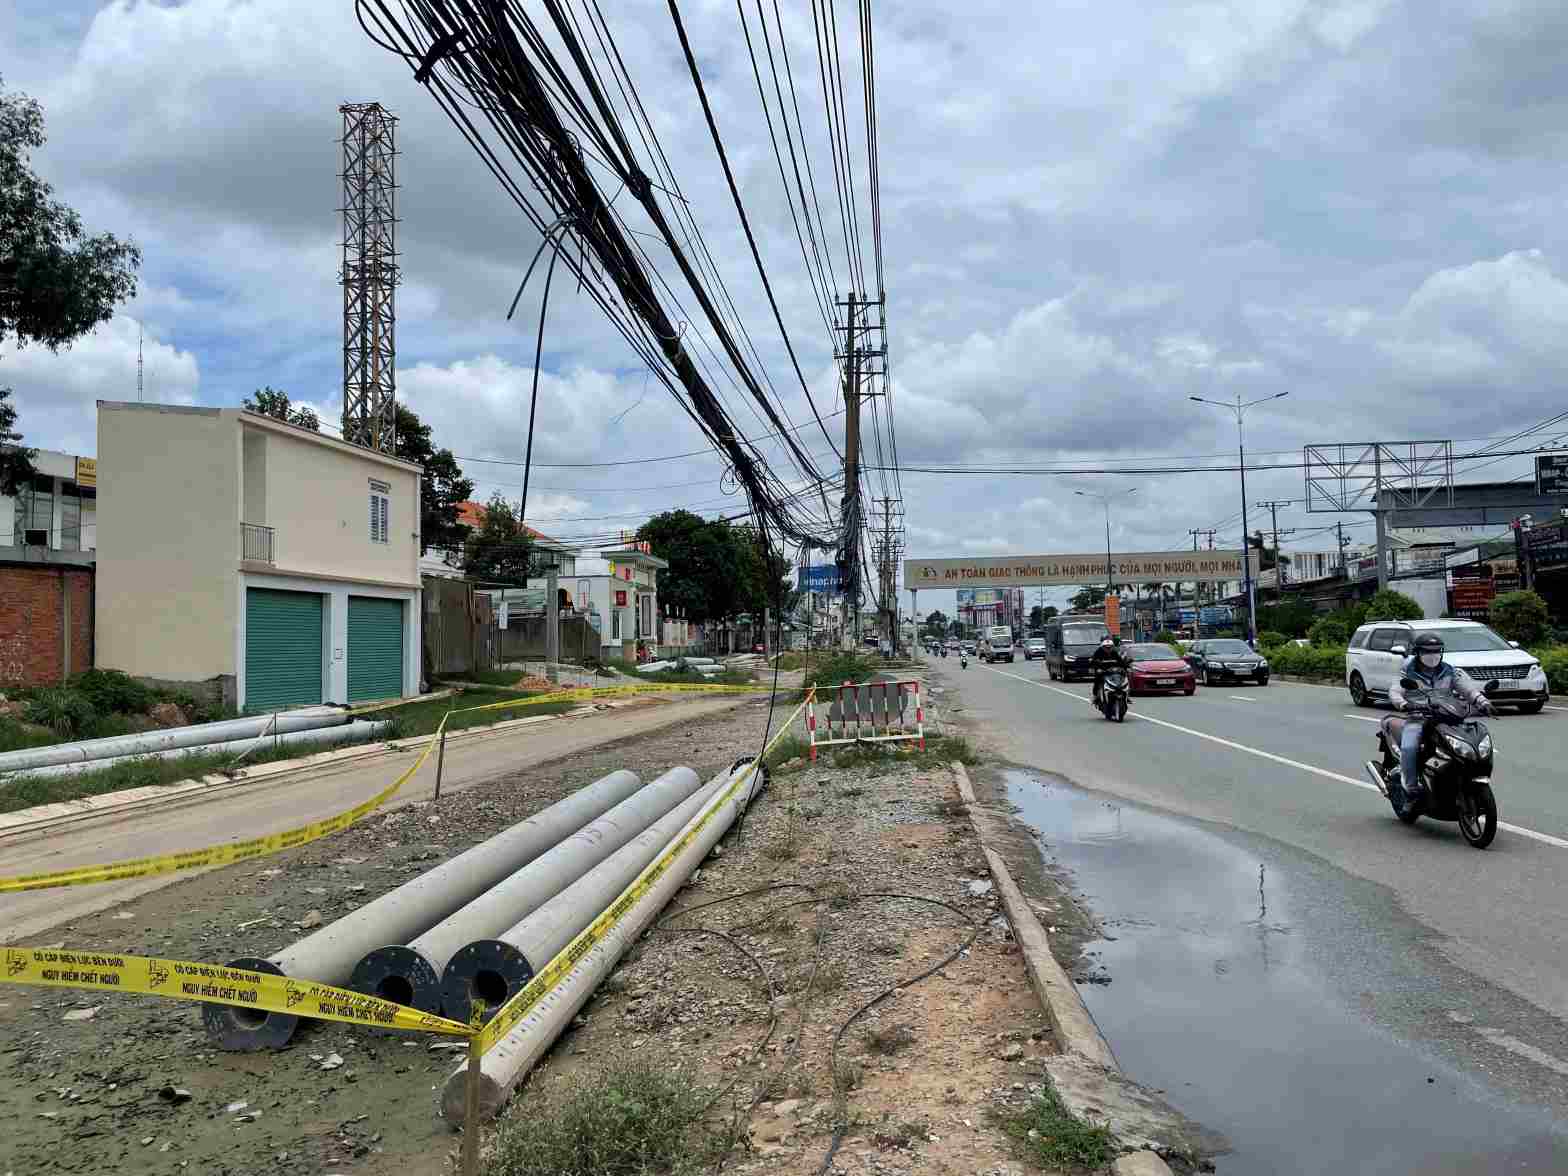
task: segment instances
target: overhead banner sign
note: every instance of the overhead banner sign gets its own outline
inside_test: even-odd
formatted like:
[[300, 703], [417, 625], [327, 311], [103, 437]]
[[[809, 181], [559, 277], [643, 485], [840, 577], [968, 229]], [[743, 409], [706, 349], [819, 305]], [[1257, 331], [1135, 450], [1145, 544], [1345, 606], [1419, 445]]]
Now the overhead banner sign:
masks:
[[805, 566], [799, 569], [798, 583], [801, 590], [836, 594], [839, 590], [839, 578], [838, 569], [835, 564]]
[[[904, 589], [951, 588], [962, 589], [1051, 585], [1103, 584], [1106, 580], [1107, 556], [1103, 553], [905, 560]], [[1114, 554], [1109, 559], [1116, 584], [1174, 583], [1180, 581], [1242, 581], [1242, 553], [1238, 551], [1179, 551]], [[1256, 574], [1258, 559], [1256, 553], [1252, 560]]]
[[1568, 454], [1549, 454], [1535, 457], [1537, 495], [1568, 495]]

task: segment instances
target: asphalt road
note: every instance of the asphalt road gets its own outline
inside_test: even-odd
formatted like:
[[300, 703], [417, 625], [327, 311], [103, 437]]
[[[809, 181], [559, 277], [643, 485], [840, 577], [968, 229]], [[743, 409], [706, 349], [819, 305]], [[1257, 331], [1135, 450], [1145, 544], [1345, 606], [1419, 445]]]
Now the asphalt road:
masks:
[[952, 659], [930, 663], [945, 715], [977, 724], [982, 742], [1015, 763], [1048, 772], [1086, 789], [1201, 822], [1278, 866], [1296, 889], [1297, 908], [1321, 916], [1314, 964], [1348, 1003], [1369, 1014], [1379, 1030], [1432, 1049], [1512, 1105], [1537, 1106], [1559, 1122], [1568, 1121], [1568, 878], [1568, 710], [1554, 709], [1533, 717], [1506, 714], [1490, 721], [1498, 755], [1493, 781], [1504, 826], [1486, 852], [1468, 848], [1453, 825], [1422, 820], [1412, 829], [1400, 825], [1364, 776], [1362, 761], [1374, 757], [1377, 710], [1357, 710], [1343, 689], [1277, 681], [1265, 687], [1200, 687], [1195, 696], [1138, 697], [1126, 724], [1109, 724], [1088, 703], [1089, 685], [1048, 682], [1043, 661], [959, 668]]

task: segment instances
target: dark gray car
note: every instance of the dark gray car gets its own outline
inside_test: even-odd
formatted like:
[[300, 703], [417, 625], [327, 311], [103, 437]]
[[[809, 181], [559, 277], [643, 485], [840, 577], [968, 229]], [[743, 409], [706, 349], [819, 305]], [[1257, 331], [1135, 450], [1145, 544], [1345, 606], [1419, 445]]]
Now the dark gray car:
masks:
[[1184, 660], [1192, 666], [1197, 676], [1206, 685], [1215, 686], [1227, 683], [1252, 682], [1265, 687], [1269, 679], [1269, 666], [1266, 659], [1239, 639], [1214, 638], [1197, 641], [1188, 647]]

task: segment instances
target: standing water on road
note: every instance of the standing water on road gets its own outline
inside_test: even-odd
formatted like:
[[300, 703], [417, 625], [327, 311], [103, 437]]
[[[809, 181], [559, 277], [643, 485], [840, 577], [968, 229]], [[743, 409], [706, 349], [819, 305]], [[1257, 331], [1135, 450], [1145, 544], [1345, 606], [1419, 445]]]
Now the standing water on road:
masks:
[[[1286, 861], [1273, 843], [1220, 833], [1068, 786], [1033, 772], [1009, 773], [1008, 795], [1023, 821], [1041, 830], [1045, 863], [1070, 871], [1072, 884], [1100, 921], [1106, 938], [1091, 945], [1100, 966], [1079, 989], [1129, 1078], [1162, 1093], [1179, 1111], [1228, 1137], [1235, 1151], [1216, 1160], [1222, 1176], [1289, 1176], [1324, 1173], [1397, 1176], [1568, 1171], [1568, 1144], [1545, 1114], [1513, 1108], [1442, 1058], [1393, 1036], [1346, 999], [1321, 964], [1340, 955], [1338, 939], [1372, 934], [1344, 895], [1324, 894], [1323, 869]], [[1376, 985], [1377, 976], [1357, 976], [1355, 986]]]

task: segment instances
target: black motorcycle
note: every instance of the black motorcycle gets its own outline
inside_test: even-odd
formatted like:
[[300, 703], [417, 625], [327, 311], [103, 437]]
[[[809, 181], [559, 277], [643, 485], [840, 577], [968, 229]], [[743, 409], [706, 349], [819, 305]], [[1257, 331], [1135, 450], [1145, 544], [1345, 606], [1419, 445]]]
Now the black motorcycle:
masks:
[[[1487, 726], [1474, 716], [1483, 711], [1453, 692], [1424, 689], [1412, 679], [1401, 680], [1408, 704], [1407, 721], [1423, 725], [1417, 767], [1426, 789], [1414, 798], [1406, 794], [1402, 781], [1398, 741], [1389, 730], [1386, 718], [1378, 733], [1382, 762], [1367, 761], [1365, 767], [1369, 777], [1390, 803], [1397, 818], [1408, 826], [1422, 816], [1457, 822], [1465, 841], [1479, 850], [1491, 844], [1497, 832], [1497, 807], [1491, 784], [1493, 745]], [[1497, 681], [1488, 681], [1482, 690], [1489, 695], [1497, 689]]]
[[1129, 689], [1129, 679], [1125, 670], [1117, 669], [1109, 672], [1104, 677], [1097, 706], [1108, 721], [1123, 722], [1128, 709]]

